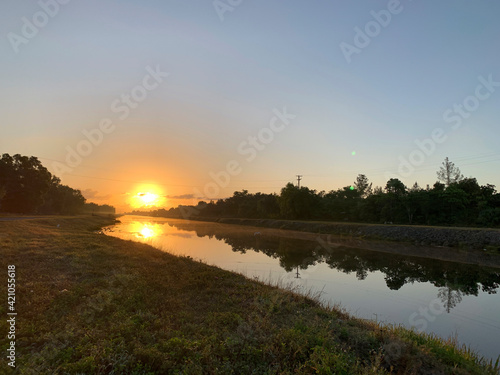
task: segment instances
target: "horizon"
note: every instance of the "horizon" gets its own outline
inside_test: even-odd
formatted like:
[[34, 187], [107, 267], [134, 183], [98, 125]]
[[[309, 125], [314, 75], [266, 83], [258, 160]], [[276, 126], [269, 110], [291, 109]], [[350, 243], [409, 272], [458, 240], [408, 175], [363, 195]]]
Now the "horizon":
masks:
[[373, 186], [384, 187], [389, 178], [398, 178], [409, 188], [416, 182], [423, 188], [437, 181], [436, 173], [447, 156], [466, 177], [476, 178], [479, 184], [500, 186], [497, 118], [500, 114], [500, 51], [494, 47], [500, 28], [495, 16], [500, 12], [500, 3], [443, 1], [438, 4], [395, 0], [364, 3], [335, 3], [311, 5], [296, 1], [285, 4], [240, 1], [229, 4], [225, 2], [164, 3], [158, 0], [144, 4], [129, 0], [117, 4], [44, 0], [27, 4], [9, 2], [2, 14], [2, 99], [0, 107], [4, 116], [0, 146], [2, 153], [34, 156], [66, 185], [81, 190], [87, 201], [112, 205], [121, 213], [140, 208], [133, 205], [154, 203], [160, 197], [165, 208], [195, 204], [203, 198], [216, 200], [229, 197], [236, 191], [275, 193], [301, 175], [301, 185], [317, 191], [335, 190], [352, 184], [360, 173], [366, 175]]

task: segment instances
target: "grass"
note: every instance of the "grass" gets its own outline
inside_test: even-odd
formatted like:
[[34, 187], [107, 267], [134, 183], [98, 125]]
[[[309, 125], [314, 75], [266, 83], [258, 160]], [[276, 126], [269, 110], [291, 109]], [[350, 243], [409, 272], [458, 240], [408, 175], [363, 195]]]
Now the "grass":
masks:
[[[122, 240], [96, 233], [95, 229], [109, 222], [107, 218], [91, 217], [64, 218], [54, 217], [34, 220], [0, 222], [0, 237], [1, 269], [6, 270], [8, 264], [16, 265], [17, 327], [16, 338], [17, 368], [10, 372], [4, 359], [0, 364], [0, 373], [33, 374], [389, 374], [499, 374], [499, 364], [489, 363], [467, 349], [457, 347], [454, 343], [395, 327], [385, 327], [352, 318], [340, 310], [324, 308], [315, 300], [183, 257], [176, 257], [143, 244]], [[4, 354], [9, 347], [6, 338], [2, 333], [0, 348]], [[0, 320], [0, 332], [7, 332], [6, 318]], [[6, 282], [0, 284], [1, 296], [7, 295]], [[6, 303], [1, 303], [0, 316], [6, 317]]]

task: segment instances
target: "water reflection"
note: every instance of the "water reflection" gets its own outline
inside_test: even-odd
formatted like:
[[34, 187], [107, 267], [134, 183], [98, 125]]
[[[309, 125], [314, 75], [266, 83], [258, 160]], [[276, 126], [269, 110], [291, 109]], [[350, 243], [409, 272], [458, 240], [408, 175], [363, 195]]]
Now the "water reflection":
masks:
[[458, 289], [453, 288], [452, 286], [447, 285], [444, 287], [439, 288], [438, 296], [443, 303], [443, 307], [446, 309], [447, 313], [458, 304], [462, 301], [462, 292]]
[[136, 238], [141, 239], [152, 239], [159, 236], [163, 235], [163, 226], [157, 223], [151, 223], [137, 222], [137, 221], [129, 224], [129, 228], [126, 229], [136, 237]]
[[280, 266], [288, 272], [294, 271], [300, 277], [299, 270], [303, 270], [320, 263], [325, 263], [331, 268], [349, 274], [354, 273], [359, 280], [364, 280], [372, 273], [378, 271], [383, 273], [387, 287], [392, 290], [399, 290], [404, 284], [429, 282], [438, 288], [438, 297], [442, 302], [444, 308], [448, 313], [462, 301], [462, 297], [468, 295], [477, 296], [480, 291], [490, 294], [496, 293], [500, 283], [500, 269], [482, 266], [410, 256], [386, 253], [356, 248], [335, 243], [322, 244], [316, 241], [285, 237], [250, 231], [232, 231], [223, 227], [187, 224], [179, 221], [173, 221], [168, 224], [180, 230], [194, 230], [199, 237], [215, 238], [231, 246], [233, 251], [244, 254], [249, 251], [259, 252], [279, 260]]

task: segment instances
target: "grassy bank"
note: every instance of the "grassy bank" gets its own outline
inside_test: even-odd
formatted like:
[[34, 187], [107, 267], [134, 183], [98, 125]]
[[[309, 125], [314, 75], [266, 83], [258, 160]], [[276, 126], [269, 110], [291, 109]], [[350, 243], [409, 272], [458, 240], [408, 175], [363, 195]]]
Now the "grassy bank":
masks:
[[[10, 372], [4, 355], [1, 361], [0, 373], [39, 374], [170, 374], [179, 373], [196, 374], [387, 374], [499, 374], [498, 370], [467, 350], [457, 348], [450, 343], [399, 328], [382, 327], [351, 318], [339, 311], [322, 308], [317, 302], [184, 257], [176, 257], [142, 244], [122, 240], [92, 232], [110, 219], [96, 217], [54, 218], [0, 222], [1, 266], [6, 272], [8, 263], [16, 266], [16, 307], [17, 311], [16, 338], [17, 368]], [[7, 306], [5, 302], [0, 305], [0, 332], [7, 332]], [[6, 354], [9, 344], [2, 333], [1, 350]], [[6, 281], [0, 284], [0, 295], [7, 296]]]

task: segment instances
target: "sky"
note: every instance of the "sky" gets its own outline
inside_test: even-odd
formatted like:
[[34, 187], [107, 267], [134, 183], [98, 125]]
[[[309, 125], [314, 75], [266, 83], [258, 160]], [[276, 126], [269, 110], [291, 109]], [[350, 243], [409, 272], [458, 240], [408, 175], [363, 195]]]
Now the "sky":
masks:
[[440, 165], [447, 156], [468, 177], [475, 177], [480, 184], [490, 183], [500, 187], [499, 117], [500, 113], [500, 21], [500, 1], [336, 1], [202, 0], [180, 1], [151, 0], [143, 1], [51, 0], [29, 1], [3, 0], [0, 6], [0, 110], [1, 122], [0, 153], [35, 155], [62, 183], [81, 190], [89, 201], [112, 204], [122, 213], [138, 206], [137, 194], [153, 193], [163, 198], [154, 204], [165, 207], [196, 203], [201, 199], [225, 198], [243, 189], [253, 192], [275, 193], [302, 174], [301, 186], [328, 191], [351, 185], [358, 174], [365, 174], [374, 186], [384, 186], [389, 178], [398, 178], [408, 186], [434, 184]]

